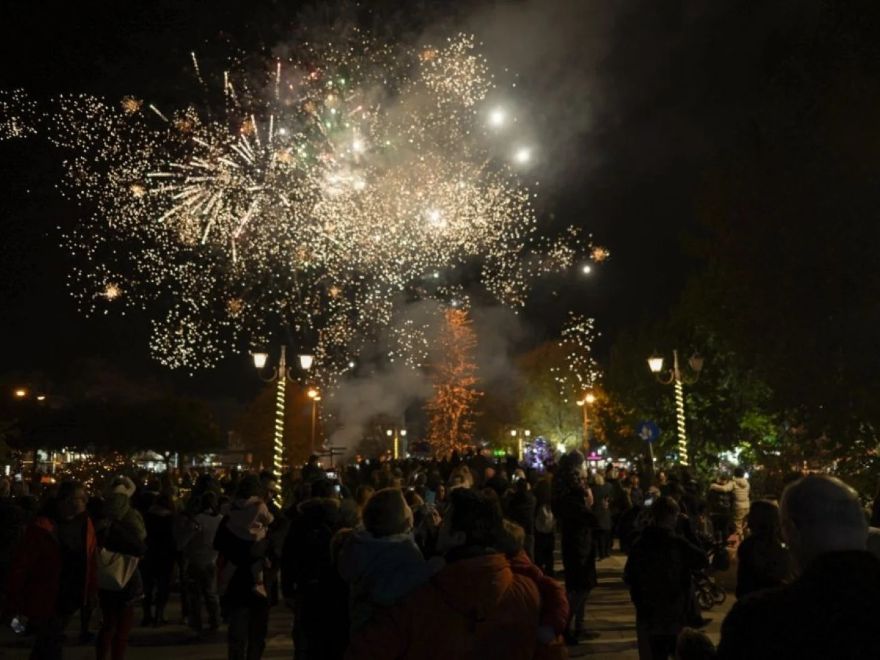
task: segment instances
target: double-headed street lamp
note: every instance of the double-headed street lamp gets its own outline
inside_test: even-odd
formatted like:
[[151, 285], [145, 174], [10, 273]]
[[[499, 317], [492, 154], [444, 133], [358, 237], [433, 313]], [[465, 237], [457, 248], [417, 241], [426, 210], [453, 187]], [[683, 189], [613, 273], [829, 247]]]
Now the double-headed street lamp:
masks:
[[520, 431], [514, 428], [510, 433], [512, 437], [517, 439], [517, 450], [518, 462], [522, 463], [524, 459], [524, 443], [531, 435], [531, 430], [524, 430]]
[[386, 436], [391, 437], [393, 436], [393, 457], [395, 460], [399, 458], [399, 447], [400, 437], [406, 437], [407, 433], [406, 429], [399, 429], [397, 426], [392, 429], [386, 429]]
[[589, 424], [588, 407], [596, 401], [595, 395], [591, 392], [586, 392], [583, 398], [575, 402], [577, 405], [582, 408], [583, 414], [583, 449], [585, 457], [588, 453], [589, 449]]
[[704, 359], [695, 352], [688, 360], [691, 373], [686, 375], [680, 368], [677, 350], [673, 350], [673, 365], [663, 376], [664, 357], [655, 354], [648, 358], [648, 364], [651, 371], [656, 376], [658, 381], [665, 385], [674, 384], [678, 446], [678, 455], [679, 463], [684, 466], [689, 466], [689, 459], [686, 434], [684, 397], [683, 388], [684, 383], [692, 384], [697, 381], [704, 364]]
[[[286, 381], [297, 382], [291, 377], [291, 373], [286, 361], [286, 346], [282, 345], [278, 366], [272, 369], [272, 375], [267, 378], [260, 376], [267, 382], [277, 381], [274, 431], [273, 442], [273, 475], [280, 480], [284, 457], [284, 445], [283, 441]], [[267, 352], [253, 352], [253, 358], [254, 364], [258, 371], [262, 371], [266, 366], [268, 358]], [[303, 371], [308, 371], [313, 364], [314, 356], [307, 354], [298, 355], [300, 366]]]

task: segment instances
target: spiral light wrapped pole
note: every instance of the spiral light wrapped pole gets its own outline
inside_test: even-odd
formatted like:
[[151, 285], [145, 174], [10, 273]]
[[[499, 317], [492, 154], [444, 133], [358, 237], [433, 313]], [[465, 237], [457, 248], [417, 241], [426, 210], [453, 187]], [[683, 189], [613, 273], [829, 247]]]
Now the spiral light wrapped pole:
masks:
[[696, 382], [702, 369], [704, 359], [696, 353], [689, 359], [688, 364], [691, 373], [686, 376], [680, 368], [678, 350], [673, 350], [673, 367], [663, 374], [663, 357], [658, 355], [652, 355], [648, 360], [649, 368], [655, 375], [660, 383], [667, 385], [672, 384], [674, 388], [678, 457], [679, 464], [686, 467], [690, 464], [686, 430], [684, 387], [685, 382], [690, 383]]
[[286, 359], [286, 347], [282, 346], [278, 368], [278, 372], [276, 393], [275, 420], [273, 440], [273, 475], [280, 481], [283, 466], [284, 454], [284, 443], [283, 438], [286, 395], [286, 376], [287, 372]]
[[686, 433], [684, 399], [683, 382], [677, 377], [674, 383], [675, 399], [676, 418], [678, 442], [678, 449], [679, 463], [684, 466], [689, 466], [689, 460]]

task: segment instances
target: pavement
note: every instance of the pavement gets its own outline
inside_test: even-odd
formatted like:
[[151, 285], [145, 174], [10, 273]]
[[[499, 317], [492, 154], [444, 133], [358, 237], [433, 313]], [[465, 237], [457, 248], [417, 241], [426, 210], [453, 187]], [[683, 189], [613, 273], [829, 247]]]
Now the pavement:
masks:
[[[598, 564], [599, 584], [587, 601], [586, 629], [600, 632], [600, 637], [568, 649], [572, 658], [584, 657], [613, 660], [638, 659], [635, 628], [635, 613], [622, 578], [625, 556], [616, 552]], [[127, 660], [226, 660], [225, 628], [211, 637], [196, 641], [189, 628], [179, 623], [181, 619], [179, 601], [175, 593], [166, 614], [173, 623], [157, 628], [139, 626], [132, 630]], [[265, 659], [292, 658], [293, 650], [291, 638], [292, 615], [286, 607], [278, 606], [271, 609]], [[732, 594], [734, 585], [735, 565], [724, 574], [715, 578], [729, 590], [726, 602], [703, 615], [712, 621], [704, 631], [717, 644], [722, 620], [735, 600]], [[0, 660], [24, 660], [28, 658], [31, 639], [16, 636], [7, 626], [0, 630]], [[70, 641], [65, 645], [64, 660], [92, 660], [95, 654], [93, 645], [80, 645], [75, 643], [80, 619], [76, 618], [67, 631]]]

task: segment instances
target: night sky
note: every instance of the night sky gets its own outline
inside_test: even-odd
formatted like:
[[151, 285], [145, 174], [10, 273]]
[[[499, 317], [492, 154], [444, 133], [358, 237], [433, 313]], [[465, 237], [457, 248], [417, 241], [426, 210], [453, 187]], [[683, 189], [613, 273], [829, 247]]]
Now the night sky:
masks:
[[[492, 65], [520, 73], [520, 90], [541, 143], [539, 211], [547, 226], [581, 225], [614, 255], [587, 279], [579, 275], [539, 286], [525, 314], [529, 332], [523, 346], [554, 334], [569, 307], [594, 315], [604, 338], [599, 347], [599, 358], [617, 333], [659, 316], [678, 300], [686, 280], [701, 267], [686, 247], [701, 231], [695, 211], [702, 177], [739, 140], [749, 124], [751, 106], [760, 92], [763, 59], [778, 36], [810, 24], [812, 3], [673, 2], [590, 3], [573, 0], [492, 3], [373, 2], [373, 21], [410, 39], [458, 28], [476, 32]], [[0, 8], [0, 88], [22, 87], [36, 96], [83, 91], [117, 99], [128, 93], [171, 107], [187, 99], [189, 52], [197, 49], [205, 60], [236, 48], [250, 50], [283, 44], [288, 25], [296, 25], [300, 3], [255, 1], [41, 2], [10, 0]], [[148, 356], [146, 320], [135, 315], [86, 319], [77, 312], [65, 286], [71, 259], [59, 245], [59, 227], [69, 227], [84, 211], [61, 197], [54, 187], [61, 171], [53, 152], [39, 141], [0, 142], [0, 307], [2, 314], [0, 364], [5, 375], [41, 372], [61, 382], [84, 361], [97, 358], [136, 379], [156, 380], [178, 390], [211, 397], [249, 395], [257, 386], [247, 356], [231, 357], [218, 369], [189, 376], [171, 374]]]

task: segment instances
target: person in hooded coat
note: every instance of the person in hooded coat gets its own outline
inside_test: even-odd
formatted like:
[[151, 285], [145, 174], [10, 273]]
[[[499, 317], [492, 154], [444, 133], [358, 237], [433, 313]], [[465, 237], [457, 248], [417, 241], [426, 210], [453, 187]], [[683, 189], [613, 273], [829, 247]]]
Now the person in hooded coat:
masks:
[[428, 582], [391, 609], [381, 612], [353, 638], [346, 654], [348, 660], [376, 659], [421, 660], [482, 660], [488, 658], [503, 658], [507, 660], [531, 660], [536, 653], [541, 604], [538, 588], [531, 578], [514, 573], [507, 557], [495, 548], [502, 532], [500, 510], [483, 496], [473, 491], [459, 488], [450, 492], [450, 507], [440, 527], [438, 546], [446, 561], [446, 566]]

